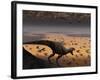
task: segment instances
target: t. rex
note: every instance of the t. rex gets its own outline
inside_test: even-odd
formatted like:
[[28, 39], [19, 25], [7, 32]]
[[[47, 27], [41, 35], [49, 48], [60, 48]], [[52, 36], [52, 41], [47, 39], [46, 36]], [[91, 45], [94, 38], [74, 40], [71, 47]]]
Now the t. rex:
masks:
[[73, 55], [73, 51], [76, 49], [72, 47], [68, 48], [65, 48], [61, 42], [52, 41], [48, 40], [38, 40], [36, 41], [30, 42], [27, 44], [40, 44], [45, 45], [51, 48], [53, 52], [48, 58], [48, 60], [51, 64], [50, 58], [54, 56], [56, 54], [58, 54], [58, 57], [56, 58], [56, 62], [59, 67], [58, 59], [67, 54], [70, 53]]

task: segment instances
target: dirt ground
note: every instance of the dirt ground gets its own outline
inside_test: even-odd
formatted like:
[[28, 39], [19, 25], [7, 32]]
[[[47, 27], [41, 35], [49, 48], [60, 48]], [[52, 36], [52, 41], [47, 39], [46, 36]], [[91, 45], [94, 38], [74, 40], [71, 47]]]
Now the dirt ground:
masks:
[[[58, 41], [63, 43], [65, 45], [63, 46], [67, 48], [74, 47], [75, 49], [75, 51], [73, 51], [74, 55], [68, 54], [67, 54], [63, 56], [59, 59], [59, 64], [63, 67], [71, 67], [86, 66], [90, 66], [91, 64], [90, 65], [91, 59], [91, 54], [90, 50], [91, 52], [90, 47], [91, 45], [90, 44], [91, 40], [90, 42], [90, 37], [80, 36], [71, 36], [60, 34], [46, 34], [44, 40]], [[23, 48], [31, 54], [36, 57], [40, 59], [48, 61], [48, 56], [49, 58], [50, 54], [52, 54], [52, 49], [47, 46], [43, 45], [29, 44], [23, 44]], [[52, 64], [57, 65], [56, 62], [56, 58], [58, 57], [57, 53], [56, 55], [54, 55], [51, 59]], [[44, 50], [42, 51], [39, 49], [43, 49], [44, 47]]]

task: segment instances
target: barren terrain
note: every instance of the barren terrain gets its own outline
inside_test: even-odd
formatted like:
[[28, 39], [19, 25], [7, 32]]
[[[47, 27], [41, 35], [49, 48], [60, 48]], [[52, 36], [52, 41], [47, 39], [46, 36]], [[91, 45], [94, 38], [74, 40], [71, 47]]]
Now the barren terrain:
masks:
[[[84, 66], [88, 66], [92, 65], [89, 63], [91, 62], [90, 59], [91, 61], [90, 42], [90, 37], [85, 35], [69, 35], [53, 33], [47, 33], [49, 34], [44, 34], [44, 37], [41, 39], [46, 40], [48, 40], [61, 42], [65, 45], [63, 46], [67, 48], [73, 47], [75, 48], [74, 55], [68, 54], [67, 54], [63, 56], [59, 59], [59, 63], [61, 66], [62, 67], [73, 67]], [[29, 44], [25, 43], [27, 44], [23, 44], [23, 48], [31, 54], [36, 57], [42, 60], [47, 61], [48, 61], [48, 57], [49, 57], [51, 53], [52, 55], [52, 49], [47, 46], [43, 45]], [[57, 54], [51, 58], [52, 65], [56, 65], [57, 67], [56, 60], [56, 59], [58, 55]], [[27, 36], [35, 37], [37, 35], [33, 34], [28, 34]], [[42, 51], [42, 50], [41, 51], [39, 50], [45, 48], [43, 49], [46, 49]]]

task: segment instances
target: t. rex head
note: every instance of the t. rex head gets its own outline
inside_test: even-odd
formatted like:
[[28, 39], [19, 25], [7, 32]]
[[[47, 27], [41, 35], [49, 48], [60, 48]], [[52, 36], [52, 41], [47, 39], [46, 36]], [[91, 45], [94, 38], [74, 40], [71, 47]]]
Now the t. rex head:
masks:
[[76, 49], [72, 47], [70, 49], [73, 51]]

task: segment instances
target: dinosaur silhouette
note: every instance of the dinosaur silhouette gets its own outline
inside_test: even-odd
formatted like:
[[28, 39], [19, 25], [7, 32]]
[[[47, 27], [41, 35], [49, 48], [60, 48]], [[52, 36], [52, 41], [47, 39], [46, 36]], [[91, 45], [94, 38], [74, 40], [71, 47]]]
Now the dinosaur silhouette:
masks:
[[70, 48], [65, 48], [61, 42], [52, 41], [48, 40], [36, 40], [38, 41], [28, 42], [28, 44], [40, 44], [45, 45], [51, 48], [53, 52], [48, 58], [48, 60], [51, 64], [50, 58], [54, 56], [56, 54], [58, 54], [58, 57], [56, 58], [56, 62], [58, 66], [60, 66], [58, 62], [58, 59], [67, 54], [70, 53], [73, 55], [73, 51], [76, 49], [72, 47]]

